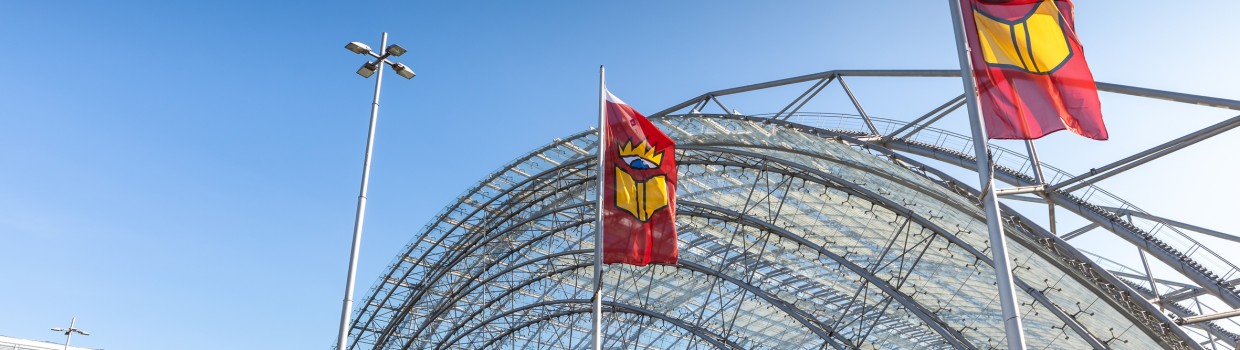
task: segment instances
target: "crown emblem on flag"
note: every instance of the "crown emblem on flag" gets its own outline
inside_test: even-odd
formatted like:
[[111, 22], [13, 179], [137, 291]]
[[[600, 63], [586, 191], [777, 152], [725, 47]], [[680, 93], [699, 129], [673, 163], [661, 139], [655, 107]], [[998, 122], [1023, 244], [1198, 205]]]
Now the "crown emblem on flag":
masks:
[[662, 161], [663, 155], [662, 151], [655, 152], [654, 147], [650, 145], [644, 140], [633, 146], [632, 140], [628, 140], [625, 144], [620, 147], [618, 154], [625, 163], [635, 169], [653, 169], [659, 167]]

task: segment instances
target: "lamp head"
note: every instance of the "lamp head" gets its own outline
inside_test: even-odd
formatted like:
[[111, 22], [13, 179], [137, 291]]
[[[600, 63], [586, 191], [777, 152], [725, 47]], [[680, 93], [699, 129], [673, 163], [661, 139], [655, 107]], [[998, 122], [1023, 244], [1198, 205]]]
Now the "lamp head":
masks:
[[369, 78], [370, 76], [374, 74], [379, 67], [375, 62], [366, 62], [357, 72], [357, 74], [365, 78]]
[[365, 54], [371, 51], [371, 48], [367, 45], [360, 42], [350, 42], [344, 47], [352, 52], [359, 54]]
[[389, 46], [386, 49], [386, 53], [391, 55], [392, 56], [400, 56], [407, 52], [407, 50], [402, 47], [394, 44]]
[[396, 63], [391, 66], [396, 72], [399, 75], [407, 79], [412, 79], [417, 74], [407, 66], [401, 63]]

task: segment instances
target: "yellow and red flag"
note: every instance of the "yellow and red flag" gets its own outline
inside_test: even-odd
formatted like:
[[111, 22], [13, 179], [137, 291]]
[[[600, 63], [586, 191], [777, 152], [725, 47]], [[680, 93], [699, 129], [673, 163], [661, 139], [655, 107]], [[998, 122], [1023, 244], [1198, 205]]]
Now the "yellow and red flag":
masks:
[[1065, 128], [1082, 136], [1105, 141], [1108, 137], [1103, 121], [1095, 82], [1086, 63], [1082, 47], [1074, 31], [1073, 4], [1067, 0], [961, 0], [961, 5], [966, 35], [971, 54], [973, 73], [979, 95], [979, 107], [984, 117], [988, 136], [993, 139], [1035, 139]]
[[677, 176], [675, 158], [675, 143], [657, 128], [644, 116], [610, 93], [606, 92], [606, 119], [603, 156], [605, 173], [603, 196], [603, 263], [622, 263], [640, 266], [651, 264], [675, 264], [679, 255], [675, 221], [675, 195]]

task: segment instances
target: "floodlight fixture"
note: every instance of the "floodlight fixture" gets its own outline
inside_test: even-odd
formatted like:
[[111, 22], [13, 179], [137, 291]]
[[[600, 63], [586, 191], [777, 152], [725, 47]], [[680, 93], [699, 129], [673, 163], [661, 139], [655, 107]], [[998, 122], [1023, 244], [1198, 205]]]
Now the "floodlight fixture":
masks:
[[363, 43], [359, 42], [350, 42], [344, 47], [352, 52], [359, 54], [365, 54], [371, 52], [371, 48], [367, 45]]
[[399, 75], [407, 79], [412, 79], [417, 74], [412, 70], [407, 66], [406, 66], [401, 63], [395, 63], [391, 66], [396, 72]]
[[357, 74], [365, 78], [368, 78], [376, 72], [380, 67], [373, 62], [367, 62], [361, 67], [357, 70]]
[[400, 46], [395, 44], [394, 44], [387, 47], [385, 52], [390, 55], [393, 56], [400, 56], [407, 52], [407, 50]]

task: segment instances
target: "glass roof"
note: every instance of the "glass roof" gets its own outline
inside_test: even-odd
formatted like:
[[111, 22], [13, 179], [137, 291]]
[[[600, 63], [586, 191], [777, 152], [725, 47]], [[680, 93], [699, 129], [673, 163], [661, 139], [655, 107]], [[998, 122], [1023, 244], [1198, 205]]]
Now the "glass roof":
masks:
[[[806, 126], [730, 116], [659, 117], [653, 121], [678, 144], [678, 224], [682, 263], [676, 266], [609, 265], [604, 268], [605, 348], [642, 349], [734, 348], [743, 349], [879, 349], [1002, 348], [1006, 345], [983, 215], [974, 199], [914, 161], [840, 135]], [[419, 233], [372, 290], [355, 319], [351, 335], [354, 349], [510, 348], [583, 349], [590, 347], [590, 309], [594, 223], [594, 132], [584, 132], [553, 143], [507, 165], [465, 193]], [[1076, 259], [1081, 255], [1014, 216], [1008, 218], [1009, 247], [1029, 349], [1078, 349], [1102, 346], [1136, 349], [1186, 348], [1181, 334], [1166, 329], [1141, 306], [1106, 289], [1109, 282]]]

